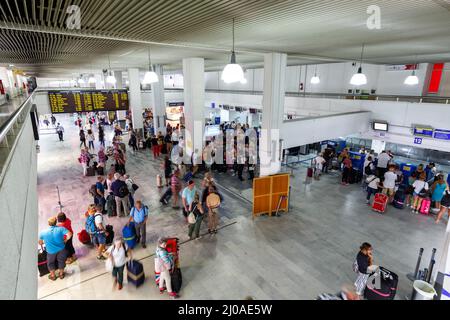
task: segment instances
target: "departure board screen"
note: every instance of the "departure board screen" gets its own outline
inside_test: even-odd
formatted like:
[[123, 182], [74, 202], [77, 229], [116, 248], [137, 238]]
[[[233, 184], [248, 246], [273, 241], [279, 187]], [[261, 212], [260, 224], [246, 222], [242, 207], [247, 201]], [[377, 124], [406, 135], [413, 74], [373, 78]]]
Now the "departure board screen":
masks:
[[127, 110], [129, 109], [129, 105], [128, 94], [126, 90], [98, 90], [94, 91], [49, 91], [48, 94], [50, 105], [51, 113], [63, 113], [86, 112], [108, 111]]

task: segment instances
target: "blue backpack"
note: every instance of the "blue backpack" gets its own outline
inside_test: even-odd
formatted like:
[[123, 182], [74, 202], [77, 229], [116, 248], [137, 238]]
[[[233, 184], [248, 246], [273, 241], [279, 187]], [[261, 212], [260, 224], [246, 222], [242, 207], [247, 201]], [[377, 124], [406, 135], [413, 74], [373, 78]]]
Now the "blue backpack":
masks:
[[87, 218], [85, 226], [86, 231], [90, 234], [96, 234], [98, 230], [97, 229], [95, 222], [95, 215], [93, 216], [91, 215]]

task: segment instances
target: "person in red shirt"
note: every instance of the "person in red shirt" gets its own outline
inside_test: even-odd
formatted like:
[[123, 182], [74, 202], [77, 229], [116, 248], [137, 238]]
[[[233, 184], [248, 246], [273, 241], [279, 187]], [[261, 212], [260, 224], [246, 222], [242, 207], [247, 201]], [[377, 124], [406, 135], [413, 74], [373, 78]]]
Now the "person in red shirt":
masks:
[[349, 157], [345, 157], [343, 160], [343, 165], [342, 184], [344, 185], [348, 185], [350, 181], [350, 179], [352, 172], [352, 162], [350, 158]]
[[[66, 217], [65, 213], [61, 212], [57, 215], [57, 226], [66, 228], [69, 232], [73, 234], [73, 230], [71, 225], [71, 221], [70, 219]], [[72, 238], [71, 238], [66, 242], [65, 247], [66, 251], [67, 250], [68, 254], [68, 258], [66, 262], [68, 264], [70, 264], [77, 260], [75, 253], [75, 250], [73, 246]]]

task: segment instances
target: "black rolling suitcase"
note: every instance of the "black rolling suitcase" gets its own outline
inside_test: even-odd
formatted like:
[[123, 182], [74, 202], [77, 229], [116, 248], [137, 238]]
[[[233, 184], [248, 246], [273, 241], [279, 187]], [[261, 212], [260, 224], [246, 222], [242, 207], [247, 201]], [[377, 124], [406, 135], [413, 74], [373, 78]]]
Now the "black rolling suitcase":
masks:
[[41, 249], [38, 254], [38, 260], [37, 267], [38, 265], [39, 276], [42, 277], [50, 273], [47, 264], [47, 252], [42, 246]]
[[106, 245], [112, 245], [113, 241], [114, 241], [114, 237], [115, 233], [114, 232], [113, 227], [112, 225], [108, 225], [105, 227], [106, 231]]
[[144, 283], [145, 277], [143, 266], [141, 263], [135, 260], [133, 260], [127, 263], [127, 276], [128, 282], [133, 284], [137, 287], [138, 287]]
[[370, 277], [366, 288], [364, 293], [364, 297], [368, 300], [394, 300], [397, 291], [398, 283], [398, 275], [380, 266], [379, 271], [379, 279], [375, 274], [371, 277]]
[[181, 289], [182, 283], [182, 276], [181, 269], [179, 268], [175, 268], [173, 272], [171, 274], [171, 281], [172, 291], [176, 293], [179, 293]]
[[168, 187], [168, 188], [165, 192], [160, 199], [160, 202], [164, 203], [169, 201], [172, 195], [172, 191], [171, 187]]
[[97, 166], [97, 174], [101, 176], [105, 175], [104, 174], [104, 168], [99, 166], [98, 168]]
[[398, 209], [404, 209], [406, 196], [404, 190], [400, 188], [399, 188], [397, 192], [395, 194], [393, 202], [393, 206]]
[[95, 176], [96, 169], [95, 168], [91, 166], [92, 167], [88, 167], [87, 170], [86, 176]]

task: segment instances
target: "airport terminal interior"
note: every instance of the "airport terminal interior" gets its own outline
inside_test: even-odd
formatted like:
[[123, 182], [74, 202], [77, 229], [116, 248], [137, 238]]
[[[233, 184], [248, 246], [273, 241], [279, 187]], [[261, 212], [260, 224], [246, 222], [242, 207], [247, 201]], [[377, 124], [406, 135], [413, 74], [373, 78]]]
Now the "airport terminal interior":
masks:
[[2, 0], [0, 6], [0, 237], [2, 244], [0, 300], [450, 300], [450, 2], [446, 0], [273, 0], [65, 1]]

